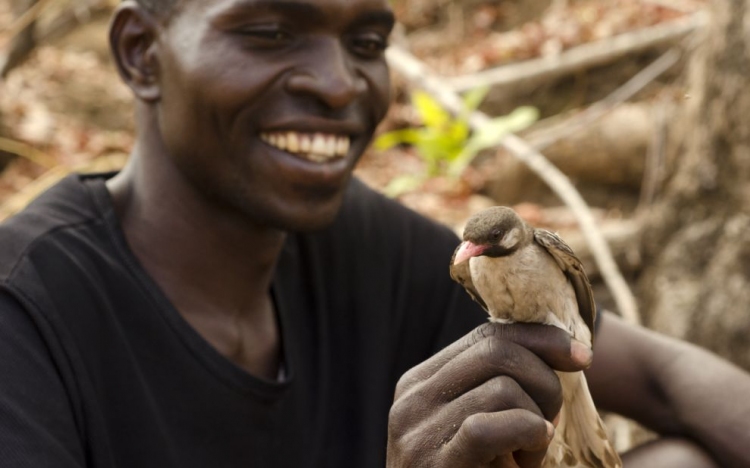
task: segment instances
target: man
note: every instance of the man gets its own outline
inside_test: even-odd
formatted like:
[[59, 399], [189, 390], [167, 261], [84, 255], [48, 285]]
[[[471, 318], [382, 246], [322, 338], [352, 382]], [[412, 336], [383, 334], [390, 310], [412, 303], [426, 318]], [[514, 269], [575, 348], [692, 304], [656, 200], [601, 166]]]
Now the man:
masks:
[[[136, 97], [137, 140], [127, 167], [121, 173], [71, 177], [58, 184], [0, 230], [0, 467], [414, 467], [539, 466], [560, 404], [560, 387], [552, 369], [577, 371], [591, 364], [591, 351], [552, 327], [487, 325], [483, 313], [448, 276], [447, 264], [458, 241], [452, 233], [379, 196], [351, 178], [352, 169], [386, 111], [389, 99], [388, 72], [383, 54], [394, 19], [386, 0], [158, 0], [141, 4], [128, 0], [116, 11], [111, 28], [112, 49], [120, 73]], [[632, 466], [750, 466], [749, 376], [704, 351], [621, 323], [613, 316], [604, 316], [599, 326], [596, 360], [587, 377], [600, 407], [627, 414], [668, 436], [625, 457]]]

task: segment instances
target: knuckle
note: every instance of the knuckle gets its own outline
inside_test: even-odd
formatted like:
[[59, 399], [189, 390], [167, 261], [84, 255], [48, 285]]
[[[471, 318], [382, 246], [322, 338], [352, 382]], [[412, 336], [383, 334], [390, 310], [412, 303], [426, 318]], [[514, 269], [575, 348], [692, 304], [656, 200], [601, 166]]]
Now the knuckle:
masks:
[[487, 414], [483, 413], [471, 414], [466, 418], [461, 426], [460, 433], [461, 438], [460, 442], [465, 448], [470, 450], [474, 447], [482, 445], [489, 438], [488, 435], [489, 427]]
[[410, 431], [425, 424], [434, 412], [434, 408], [424, 394], [421, 388], [417, 389], [413, 389], [400, 398], [394, 401], [389, 411], [389, 430], [395, 434], [405, 434]]
[[505, 376], [500, 376], [492, 379], [485, 383], [487, 389], [483, 396], [482, 407], [493, 412], [502, 411], [510, 409], [520, 408], [534, 411], [535, 407], [531, 404], [531, 400], [526, 394], [522, 387], [512, 378]]
[[481, 355], [488, 365], [496, 369], [509, 371], [518, 369], [520, 365], [520, 357], [516, 346], [496, 334], [489, 339], [484, 340], [481, 345]]
[[418, 381], [415, 369], [410, 369], [401, 376], [396, 385], [395, 392], [395, 398], [398, 399], [409, 391]]
[[394, 399], [397, 400], [400, 398], [405, 394], [408, 389], [408, 384], [404, 379], [403, 377], [397, 382], [395, 390]]
[[528, 413], [524, 419], [524, 430], [518, 432], [518, 436], [519, 438], [523, 437], [524, 440], [519, 440], [519, 445], [524, 444], [525, 443], [529, 449], [534, 448], [541, 449], [546, 447], [549, 441], [547, 437], [547, 425], [544, 419], [540, 417], [537, 417], [530, 413]]
[[534, 399], [539, 408], [545, 416], [550, 418], [555, 416], [559, 411], [563, 402], [563, 391], [560, 379], [553, 370], [548, 372], [540, 373], [537, 377], [536, 381], [538, 382], [534, 388], [533, 393]]
[[501, 377], [496, 377], [487, 382], [489, 388], [489, 392], [492, 398], [496, 401], [495, 406], [500, 409], [516, 406], [520, 396], [524, 393], [519, 384], [512, 378], [505, 376], [499, 376]]
[[485, 323], [475, 328], [473, 332], [470, 336], [470, 341], [471, 345], [475, 345], [485, 339], [489, 337], [494, 336], [497, 332], [497, 324], [490, 322], [485, 322]]
[[527, 412], [519, 413], [514, 416], [514, 424], [515, 430], [508, 432], [509, 443], [513, 446], [527, 450], [537, 450], [545, 448], [548, 444], [547, 435], [547, 426], [543, 419]]
[[514, 395], [519, 394], [522, 390], [519, 384], [512, 378], [505, 376], [499, 376], [491, 379], [487, 382], [490, 391], [494, 396], [507, 395]]
[[408, 402], [403, 399], [394, 401], [389, 411], [389, 426], [397, 432], [401, 432], [406, 425], [406, 421], [408, 420], [409, 406]]

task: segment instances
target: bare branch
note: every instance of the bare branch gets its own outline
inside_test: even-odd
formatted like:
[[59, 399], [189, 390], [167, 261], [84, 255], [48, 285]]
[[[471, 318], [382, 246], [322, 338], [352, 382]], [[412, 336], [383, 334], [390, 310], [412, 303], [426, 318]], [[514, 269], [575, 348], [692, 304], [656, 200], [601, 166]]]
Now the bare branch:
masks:
[[634, 76], [623, 85], [602, 100], [590, 106], [584, 111], [558, 125], [547, 128], [538, 136], [529, 136], [529, 143], [538, 150], [543, 150], [559, 140], [583, 129], [632, 97], [678, 62], [681, 53], [676, 49], [671, 49]]
[[706, 24], [707, 16], [705, 12], [698, 12], [686, 17], [615, 36], [607, 39], [581, 45], [568, 50], [559, 55], [529, 60], [518, 63], [497, 67], [473, 74], [444, 79], [445, 86], [452, 91], [460, 92], [482, 86], [509, 86], [524, 82], [545, 80], [586, 68], [609, 62], [626, 55], [663, 45], [673, 43]]

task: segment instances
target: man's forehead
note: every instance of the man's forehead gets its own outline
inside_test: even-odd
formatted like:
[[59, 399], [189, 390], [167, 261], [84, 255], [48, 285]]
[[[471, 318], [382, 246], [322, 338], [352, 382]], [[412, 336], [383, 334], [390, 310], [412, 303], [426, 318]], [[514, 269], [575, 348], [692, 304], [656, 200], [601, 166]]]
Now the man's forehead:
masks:
[[329, 12], [336, 12], [340, 13], [366, 11], [392, 11], [387, 0], [181, 0], [184, 2], [199, 5], [212, 11], [217, 11], [230, 9], [243, 10], [266, 10], [295, 12], [311, 14], [319, 14]]

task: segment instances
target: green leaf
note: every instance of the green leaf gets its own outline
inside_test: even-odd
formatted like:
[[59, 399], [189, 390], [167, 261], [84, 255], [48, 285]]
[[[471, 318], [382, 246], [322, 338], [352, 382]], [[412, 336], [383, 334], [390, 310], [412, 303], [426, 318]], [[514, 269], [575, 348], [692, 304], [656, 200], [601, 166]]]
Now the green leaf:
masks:
[[476, 110], [486, 97], [490, 89], [490, 86], [481, 86], [476, 88], [472, 89], [465, 93], [463, 97], [464, 111], [461, 115], [465, 114], [466, 116], [470, 113]]
[[476, 130], [466, 145], [477, 148], [477, 151], [499, 144], [503, 137], [509, 133], [517, 132], [526, 128], [535, 122], [538, 118], [538, 110], [532, 107], [525, 106], [518, 108], [508, 115], [494, 118], [484, 125]]
[[415, 145], [420, 139], [420, 132], [418, 129], [408, 128], [406, 129], [396, 130], [384, 133], [378, 136], [373, 143], [373, 148], [379, 150], [386, 150], [401, 144], [406, 144]]
[[416, 109], [422, 119], [425, 126], [435, 128], [443, 127], [450, 119], [450, 114], [433, 98], [427, 93], [423, 91], [414, 91], [412, 94], [412, 104]]
[[455, 157], [460, 153], [467, 142], [470, 134], [470, 128], [467, 121], [455, 121], [445, 130], [446, 157], [451, 160], [456, 158]]
[[443, 159], [446, 149], [446, 143], [444, 138], [439, 135], [436, 135], [431, 138], [424, 138], [415, 144], [418, 152], [425, 161], [437, 161]]
[[478, 153], [485, 149], [492, 147], [497, 146], [507, 134], [520, 131], [526, 128], [535, 122], [538, 118], [538, 110], [532, 107], [520, 107], [508, 115], [495, 118], [476, 130], [464, 147], [462, 151], [452, 162], [448, 168], [448, 175], [452, 177], [458, 177], [471, 162]]

